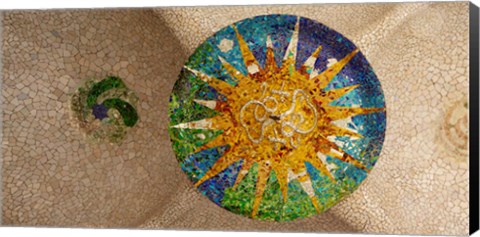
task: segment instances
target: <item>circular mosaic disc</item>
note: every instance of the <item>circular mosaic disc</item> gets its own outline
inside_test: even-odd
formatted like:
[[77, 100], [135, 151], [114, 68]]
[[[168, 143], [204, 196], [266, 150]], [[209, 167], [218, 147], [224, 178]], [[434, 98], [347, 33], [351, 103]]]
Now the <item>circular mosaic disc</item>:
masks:
[[171, 94], [169, 108], [170, 124], [169, 131], [175, 152], [182, 169], [201, 193], [218, 205], [232, 212], [256, 219], [283, 221], [310, 216], [324, 212], [356, 189], [372, 169], [379, 156], [385, 135], [386, 117], [384, 98], [380, 84], [369, 63], [353, 43], [337, 32], [317, 22], [306, 18], [288, 15], [266, 15], [243, 20], [221, 29], [198, 47], [183, 68]]

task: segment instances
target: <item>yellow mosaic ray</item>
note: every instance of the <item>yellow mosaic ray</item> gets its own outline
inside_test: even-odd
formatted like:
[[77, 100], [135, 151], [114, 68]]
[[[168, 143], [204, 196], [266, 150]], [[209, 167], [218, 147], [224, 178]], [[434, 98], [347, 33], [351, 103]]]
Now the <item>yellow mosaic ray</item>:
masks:
[[383, 108], [351, 108], [347, 107], [331, 106], [327, 106], [326, 108], [325, 106], [325, 111], [328, 117], [333, 121], [343, 119], [354, 116], [359, 115], [372, 113], [382, 111], [385, 109]]
[[249, 159], [244, 159], [243, 162], [242, 166], [238, 174], [233, 187], [235, 190], [236, 188], [243, 179], [248, 173], [250, 169], [253, 165], [255, 163], [253, 160]]
[[277, 65], [275, 59], [273, 48], [273, 45], [270, 36], [267, 36], [267, 40], [266, 42], [267, 46], [266, 59], [265, 64], [265, 68], [264, 73], [270, 73], [270, 75], [268, 75], [266, 76], [271, 76], [277, 69]]
[[282, 67], [282, 69], [294, 70], [296, 59], [298, 43], [299, 27], [299, 18], [297, 18], [296, 24], [293, 32], [283, 60]]
[[351, 164], [358, 168], [367, 171], [365, 172], [369, 172], [369, 170], [359, 161], [354, 158], [337, 145], [326, 138], [322, 136], [319, 139], [319, 143], [321, 143], [323, 147], [323, 149], [327, 148], [327, 151], [324, 150], [323, 153], [343, 161]]
[[303, 66], [308, 73], [311, 73], [312, 70], [314, 70], [314, 66], [317, 59], [322, 49], [322, 47], [321, 45], [317, 47], [317, 48], [308, 59], [304, 62]]
[[293, 175], [296, 175], [295, 179], [298, 180], [302, 188], [306, 194], [307, 194], [316, 210], [317, 213], [320, 213], [320, 209], [318, 205], [317, 199], [313, 189], [311, 179], [304, 162], [298, 162], [300, 163], [295, 163], [293, 168], [292, 169]]
[[232, 150], [236, 149], [234, 148], [229, 148], [231, 149], [226, 151], [209, 170], [195, 183], [195, 187], [197, 187], [203, 183], [205, 181], [213, 177], [240, 159], [237, 157], [235, 153], [230, 150]]
[[356, 49], [350, 53], [342, 59], [334, 64], [332, 65], [324, 71], [315, 77], [310, 80], [315, 83], [311, 85], [314, 87], [317, 87], [321, 89], [324, 89], [330, 82], [343, 68], [359, 51], [360, 50]]
[[347, 136], [359, 138], [363, 138], [363, 135], [362, 135], [355, 131], [348, 129], [336, 126], [337, 125], [330, 124], [332, 125], [323, 127], [323, 135], [327, 137], [330, 136]]
[[240, 83], [243, 81], [249, 79], [245, 76], [233, 66], [224, 59], [221, 57], [219, 57], [219, 59], [221, 62], [223, 66], [232, 77], [233, 78], [237, 79], [239, 82]]
[[258, 211], [268, 179], [270, 175], [272, 168], [268, 161], [264, 161], [264, 162], [259, 163], [258, 174], [258, 178], [257, 178], [255, 195], [252, 212], [252, 217], [253, 219], [256, 215]]
[[275, 161], [272, 165], [272, 167], [276, 175], [277, 181], [279, 185], [282, 194], [283, 200], [285, 203], [287, 201], [288, 193], [287, 194], [288, 188], [288, 169], [284, 161], [282, 160], [278, 160], [280, 161]]
[[234, 30], [236, 34], [237, 40], [239, 44], [240, 50], [243, 57], [244, 62], [249, 74], [251, 75], [261, 71], [261, 67], [260, 65], [249, 48], [247, 43], [245, 41], [235, 25], [231, 25]]
[[334, 101], [340, 98], [349, 92], [353, 90], [359, 86], [360, 85], [352, 85], [354, 86], [349, 86], [341, 88], [334, 89], [326, 91], [325, 92], [326, 95], [320, 100], [322, 102], [329, 103]]
[[209, 86], [222, 93], [223, 94], [229, 94], [233, 93], [233, 86], [226, 82], [217, 78], [207, 75], [201, 71], [195, 70], [185, 66], [186, 70], [187, 69], [193, 73], [199, 78], [203, 81], [208, 82]]

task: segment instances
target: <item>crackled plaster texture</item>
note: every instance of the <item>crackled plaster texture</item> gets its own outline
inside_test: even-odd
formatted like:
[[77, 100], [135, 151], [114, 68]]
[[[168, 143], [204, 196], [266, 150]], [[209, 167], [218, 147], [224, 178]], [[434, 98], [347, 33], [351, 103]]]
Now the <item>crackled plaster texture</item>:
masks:
[[[148, 228], [325, 232], [347, 232], [462, 235], [468, 233], [468, 154], [467, 150], [468, 46], [468, 2], [450, 3], [350, 4], [169, 8], [116, 10], [9, 11], [3, 14], [3, 44], [2, 99], [3, 125], [2, 158], [3, 224], [29, 226], [128, 227]], [[358, 46], [369, 61], [382, 84], [388, 112], [386, 137], [381, 156], [373, 171], [357, 191], [327, 212], [314, 217], [285, 223], [257, 221], [233, 214], [217, 206], [196, 191], [178, 166], [167, 133], [167, 108], [169, 94], [183, 64], [196, 47], [212, 34], [227, 25], [248, 17], [271, 13], [294, 14], [314, 19], [343, 34]], [[69, 112], [69, 96], [84, 79], [116, 73], [138, 95], [140, 120], [120, 145], [88, 143], [72, 123]]]

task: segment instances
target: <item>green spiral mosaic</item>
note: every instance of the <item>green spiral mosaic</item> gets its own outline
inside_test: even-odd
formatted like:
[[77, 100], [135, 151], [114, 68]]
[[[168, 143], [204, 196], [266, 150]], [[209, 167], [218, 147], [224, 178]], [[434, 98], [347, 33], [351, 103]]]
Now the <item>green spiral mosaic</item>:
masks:
[[106, 141], [113, 143], [118, 143], [124, 139], [128, 130], [138, 122], [139, 118], [135, 105], [139, 99], [133, 91], [129, 90], [121, 78], [114, 76], [108, 76], [101, 80], [92, 79], [87, 81], [84, 86], [79, 87], [72, 97], [71, 107], [75, 118], [78, 122], [80, 129], [86, 134], [87, 138], [95, 142]]

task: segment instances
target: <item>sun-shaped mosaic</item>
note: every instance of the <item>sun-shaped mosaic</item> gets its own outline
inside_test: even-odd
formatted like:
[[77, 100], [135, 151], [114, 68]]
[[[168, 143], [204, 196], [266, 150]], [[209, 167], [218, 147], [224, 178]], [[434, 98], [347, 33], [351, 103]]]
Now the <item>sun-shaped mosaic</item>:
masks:
[[254, 218], [282, 221], [310, 216], [324, 211], [336, 204], [346, 195], [354, 191], [372, 169], [380, 153], [385, 133], [386, 117], [384, 99], [380, 84], [369, 64], [353, 43], [338, 33], [319, 23], [306, 18], [287, 15], [268, 15], [246, 19], [223, 28], [197, 48], [183, 68], [170, 98], [170, 134], [175, 152], [183, 170], [201, 192], [218, 205], [235, 213]]

